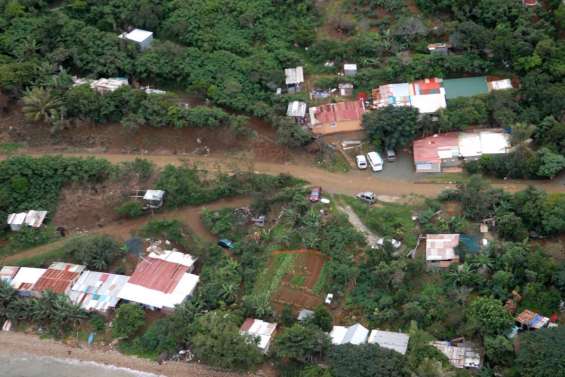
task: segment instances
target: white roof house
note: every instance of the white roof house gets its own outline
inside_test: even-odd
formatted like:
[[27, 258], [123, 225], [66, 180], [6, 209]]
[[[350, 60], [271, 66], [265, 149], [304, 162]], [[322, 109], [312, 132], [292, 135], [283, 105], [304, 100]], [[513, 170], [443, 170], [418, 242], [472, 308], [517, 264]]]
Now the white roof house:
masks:
[[357, 64], [344, 64], [344, 66], [343, 67], [345, 76], [355, 76], [357, 72]]
[[140, 29], [135, 29], [128, 33], [122, 33], [119, 38], [131, 41], [138, 44], [142, 50], [149, 48], [153, 40], [153, 32], [148, 31]]
[[459, 134], [459, 141], [458, 143], [460, 155], [464, 158], [477, 158], [484, 154], [502, 154], [507, 153], [510, 147], [510, 136], [506, 133], [496, 130], [484, 130], [486, 131], [470, 132], [463, 132]]
[[94, 90], [100, 93], [105, 93], [112, 92], [123, 86], [129, 86], [128, 78], [123, 78], [119, 77], [115, 78], [101, 78], [97, 80], [88, 79], [73, 77], [74, 86], [84, 85], [88, 85]]
[[410, 336], [407, 334], [396, 332], [385, 331], [379, 330], [372, 330], [370, 334], [368, 339], [368, 343], [373, 344], [378, 344], [380, 347], [390, 349], [402, 354], [406, 353], [409, 341]]
[[304, 82], [304, 76], [303, 67], [299, 66], [300, 67], [292, 68], [288, 68], [284, 70], [285, 74], [285, 81], [286, 85], [298, 85]]
[[176, 251], [167, 250], [160, 252], [152, 252], [138, 264], [134, 272], [127, 282], [118, 294], [118, 298], [142, 304], [151, 308], [162, 309], [174, 309], [175, 305], [182, 303], [186, 298], [192, 295], [199, 281], [199, 276], [190, 273], [196, 260], [193, 256]]
[[349, 327], [341, 326], [334, 326], [330, 334], [331, 339], [333, 344], [338, 345], [350, 343], [351, 344], [358, 345], [366, 342], [370, 331], [360, 324], [358, 323]]
[[450, 364], [457, 368], [481, 368], [481, 358], [479, 353], [475, 347], [471, 343], [453, 344], [447, 341], [434, 341], [430, 343], [448, 358]]
[[426, 237], [426, 262], [443, 262], [456, 261], [460, 258], [455, 254], [455, 249], [459, 244], [460, 237], [459, 234], [428, 234]]
[[0, 269], [0, 281], [3, 281], [9, 284], [10, 284], [13, 279], [17, 273], [20, 267], [14, 266], [5, 266]]
[[505, 79], [501, 80], [497, 80], [491, 81], [487, 83], [489, 90], [489, 91], [496, 90], [502, 90], [511, 89], [514, 87], [513, 86], [510, 79]]
[[414, 95], [410, 97], [412, 107], [417, 108], [421, 114], [426, 114], [435, 113], [442, 109], [445, 109], [447, 106], [445, 95], [445, 89], [441, 87], [440, 93], [434, 94]]
[[266, 353], [269, 349], [274, 332], [276, 331], [277, 325], [276, 323], [271, 323], [260, 320], [259, 319], [247, 318], [240, 328], [240, 334], [244, 335], [248, 335], [258, 339], [258, 346], [262, 351]]
[[305, 117], [307, 108], [307, 104], [305, 102], [297, 101], [293, 101], [288, 104], [287, 112], [287, 116], [292, 117]]
[[21, 267], [13, 278], [10, 284], [15, 289], [19, 291], [31, 291], [32, 288], [46, 271], [46, 269], [39, 268]]
[[90, 271], [84, 271], [81, 275], [70, 291], [69, 296], [72, 302], [79, 305], [86, 310], [98, 311], [103, 313], [115, 307], [119, 300], [118, 294], [129, 280], [129, 276]]
[[146, 190], [143, 196], [143, 200], [147, 202], [150, 208], [158, 208], [162, 206], [164, 197], [165, 195], [165, 191], [161, 190], [157, 190], [151, 189], [150, 190]]
[[7, 219], [7, 223], [12, 231], [19, 231], [22, 227], [25, 221], [25, 219], [27, 214], [26, 212], [23, 212], [19, 213], [15, 213], [9, 214]]

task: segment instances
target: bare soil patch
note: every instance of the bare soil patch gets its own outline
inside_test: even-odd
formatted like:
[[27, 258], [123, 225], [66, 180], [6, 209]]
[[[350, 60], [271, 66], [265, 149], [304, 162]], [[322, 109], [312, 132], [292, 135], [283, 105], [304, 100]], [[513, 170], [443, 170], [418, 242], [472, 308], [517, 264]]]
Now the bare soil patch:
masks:
[[314, 308], [323, 302], [322, 298], [314, 293], [313, 289], [319, 278], [322, 268], [328, 257], [315, 250], [296, 250], [298, 251], [280, 252], [274, 252], [274, 254], [297, 254], [294, 264], [291, 270], [284, 276], [278, 289], [273, 295], [272, 300], [276, 307], [282, 308], [286, 304], [292, 305], [297, 310], [304, 308]]

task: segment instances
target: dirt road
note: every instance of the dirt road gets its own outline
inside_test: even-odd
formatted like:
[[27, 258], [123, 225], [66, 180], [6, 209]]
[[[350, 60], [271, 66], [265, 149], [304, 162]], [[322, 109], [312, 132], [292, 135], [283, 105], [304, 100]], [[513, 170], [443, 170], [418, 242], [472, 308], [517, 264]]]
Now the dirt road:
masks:
[[[104, 158], [113, 163], [118, 163], [141, 158], [149, 160], [158, 166], [173, 165], [181, 165], [187, 163], [196, 164], [210, 171], [219, 171], [230, 172], [239, 170], [270, 174], [288, 174], [323, 187], [324, 191], [350, 195], [363, 191], [372, 191], [379, 195], [388, 195], [399, 196], [411, 194], [418, 194], [423, 196], [434, 197], [444, 190], [454, 186], [449, 184], [425, 183], [418, 183], [379, 177], [366, 171], [353, 170], [347, 173], [332, 173], [325, 170], [308, 165], [254, 161], [246, 159], [207, 157], [197, 157], [192, 155], [126, 154], [79, 152], [75, 153], [65, 152], [58, 153], [46, 150], [36, 149], [26, 149], [19, 152], [35, 156], [46, 155], [58, 155], [80, 157], [93, 157]], [[526, 188], [528, 184], [534, 184], [548, 192], [565, 192], [565, 186], [550, 182], [506, 181], [494, 181], [494, 186], [513, 192]]]
[[380, 237], [374, 233], [369, 229], [366, 226], [350, 206], [346, 205], [340, 205], [336, 207], [342, 212], [347, 215], [349, 221], [366, 239], [368, 245], [375, 247], [378, 245], [378, 241]]
[[[125, 240], [129, 238], [133, 232], [149, 221], [152, 220], [176, 219], [181, 221], [188, 226], [199, 237], [213, 242], [216, 238], [206, 230], [200, 219], [200, 215], [203, 208], [207, 208], [212, 210], [229, 207], [234, 208], [250, 205], [252, 199], [246, 198], [233, 198], [231, 199], [223, 199], [207, 205], [183, 208], [142, 217], [136, 219], [126, 220], [110, 223], [102, 227], [93, 229], [83, 234], [105, 234], [113, 237], [117, 239]], [[0, 262], [4, 263], [8, 263], [42, 254], [62, 247], [67, 239], [60, 239], [60, 240], [44, 245], [29, 249], [17, 254], [8, 256]]]

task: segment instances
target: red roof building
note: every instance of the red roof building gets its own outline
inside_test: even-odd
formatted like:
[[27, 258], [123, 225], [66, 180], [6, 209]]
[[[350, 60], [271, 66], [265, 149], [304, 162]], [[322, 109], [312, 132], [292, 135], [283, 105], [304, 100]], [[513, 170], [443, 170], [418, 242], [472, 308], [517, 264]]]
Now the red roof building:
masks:
[[416, 168], [416, 172], [442, 172], [442, 162], [452, 159], [457, 160], [459, 153], [459, 137], [457, 132], [450, 132], [443, 134], [438, 134], [414, 141], [413, 146], [414, 161]]
[[55, 293], [63, 294], [67, 294], [70, 290], [72, 286], [78, 279], [81, 273], [85, 270], [85, 266], [60, 262], [56, 262], [51, 265], [33, 286], [32, 291], [39, 293], [50, 290]]
[[361, 100], [335, 103], [332, 103], [310, 108], [310, 119], [312, 132], [317, 135], [325, 135], [346, 132], [358, 131], [362, 130], [362, 117], [365, 112], [364, 102]]

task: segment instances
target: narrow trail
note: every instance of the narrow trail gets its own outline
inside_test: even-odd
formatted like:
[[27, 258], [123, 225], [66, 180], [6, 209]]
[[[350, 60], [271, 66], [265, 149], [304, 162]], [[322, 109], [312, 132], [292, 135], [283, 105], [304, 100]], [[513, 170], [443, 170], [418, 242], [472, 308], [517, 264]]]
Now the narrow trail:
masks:
[[347, 205], [338, 205], [337, 209], [343, 213], [346, 214], [351, 225], [357, 229], [361, 233], [362, 233], [366, 240], [368, 245], [372, 247], [377, 246], [377, 241], [379, 240], [380, 236], [371, 231], [362, 221], [359, 217], [351, 207]]
[[[428, 197], [434, 197], [447, 188], [453, 188], [454, 184], [423, 183], [381, 178], [377, 175], [369, 174], [365, 171], [354, 170], [347, 173], [334, 173], [308, 165], [254, 161], [243, 159], [234, 159], [214, 157], [201, 157], [189, 155], [127, 154], [77, 152], [55, 152], [38, 149], [27, 149], [20, 152], [33, 156], [58, 155], [73, 157], [92, 157], [103, 158], [113, 163], [132, 161], [138, 158], [146, 159], [161, 167], [171, 164], [172, 165], [195, 164], [210, 171], [221, 171], [225, 172], [242, 171], [251, 171], [273, 175], [280, 174], [288, 174], [316, 185], [322, 186], [324, 191], [336, 194], [343, 194], [352, 195], [361, 191], [371, 191], [379, 195], [387, 195], [398, 196], [416, 194]], [[553, 182], [527, 181], [492, 181], [494, 186], [512, 192], [523, 190], [529, 185], [534, 184], [548, 192], [565, 192], [565, 186]]]
[[20, 253], [5, 257], [0, 264], [10, 263], [22, 259], [37, 256], [59, 248], [63, 246], [67, 239], [75, 235], [84, 234], [104, 234], [118, 239], [125, 240], [130, 237], [132, 233], [151, 220], [179, 220], [189, 227], [198, 236], [203, 239], [210, 241], [214, 241], [215, 237], [207, 231], [200, 219], [200, 214], [203, 208], [207, 208], [212, 210], [229, 207], [230, 208], [236, 208], [250, 205], [252, 199], [248, 198], [234, 198], [230, 199], [223, 199], [210, 204], [193, 207], [186, 207], [169, 211], [162, 212], [129, 220], [122, 220], [106, 224], [105, 226], [92, 229], [86, 232], [71, 234], [69, 237], [61, 239], [51, 243], [28, 249]]

